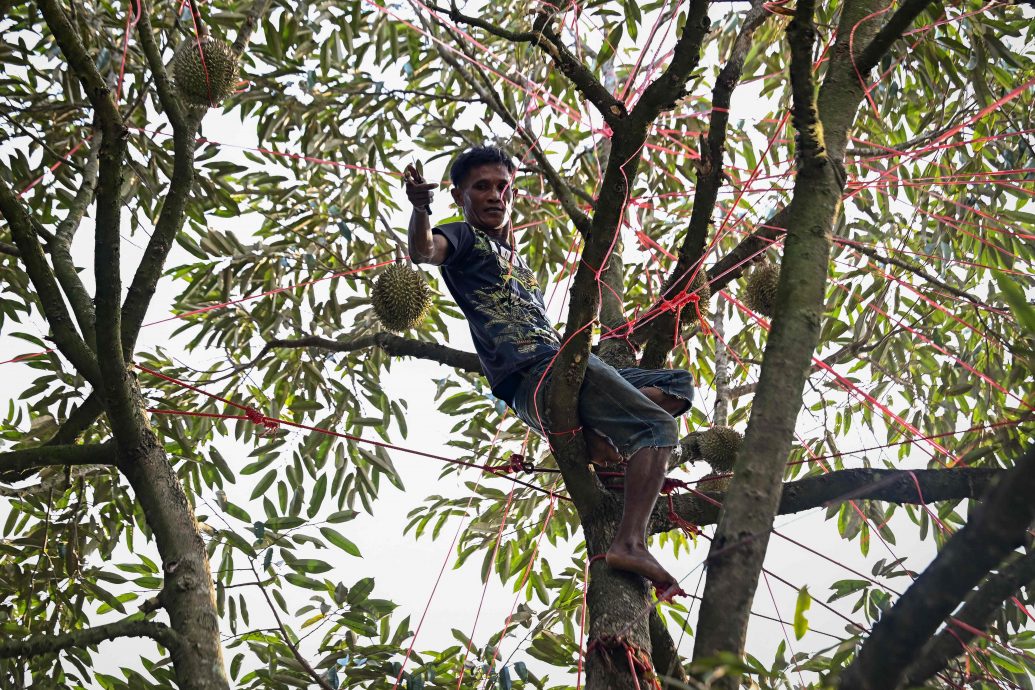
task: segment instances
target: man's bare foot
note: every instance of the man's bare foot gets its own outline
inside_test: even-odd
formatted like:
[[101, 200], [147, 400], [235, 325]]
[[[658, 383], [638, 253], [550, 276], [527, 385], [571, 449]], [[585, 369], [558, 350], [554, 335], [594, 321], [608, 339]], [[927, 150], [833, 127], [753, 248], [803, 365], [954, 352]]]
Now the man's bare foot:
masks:
[[641, 545], [626, 545], [612, 544], [605, 557], [607, 564], [614, 569], [623, 570], [637, 574], [652, 582], [660, 593], [678, 586], [678, 581], [664, 569], [658, 561]]

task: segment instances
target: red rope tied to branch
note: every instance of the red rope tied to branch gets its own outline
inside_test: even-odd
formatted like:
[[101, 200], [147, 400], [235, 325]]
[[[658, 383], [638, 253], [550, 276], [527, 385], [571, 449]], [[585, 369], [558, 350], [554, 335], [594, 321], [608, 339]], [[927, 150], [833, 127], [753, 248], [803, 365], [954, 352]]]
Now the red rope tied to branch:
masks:
[[667, 496], [668, 506], [668, 512], [666, 517], [690, 538], [695, 538], [700, 535], [700, 529], [697, 525], [686, 520], [678, 514], [674, 506], [673, 497], [671, 494]]
[[625, 655], [631, 675], [637, 688], [643, 690], [640, 681], [640, 674], [644, 675], [644, 680], [648, 682], [648, 687], [652, 690], [662, 690], [662, 686], [653, 670], [650, 658], [646, 651], [639, 647], [630, 643], [622, 637], [616, 636], [602, 636], [590, 642], [586, 650], [587, 657], [595, 650], [604, 655], [606, 646], [607, 650], [621, 651]]
[[246, 408], [245, 413], [248, 419], [255, 424], [263, 426], [265, 430], [262, 435], [273, 435], [279, 428], [279, 422], [274, 419], [264, 415], [254, 408]]
[[675, 315], [674, 340], [678, 340], [680, 331], [681, 311], [687, 304], [691, 304], [694, 308], [696, 319], [701, 325], [701, 333], [704, 335], [710, 335], [711, 331], [704, 317], [700, 307], [700, 295], [695, 292], [683, 292], [670, 299], [662, 298], [659, 307], [659, 311], [674, 311]]
[[500, 467], [494, 468], [494, 471], [501, 473], [525, 473], [530, 474], [534, 473], [536, 469], [534, 464], [523, 455], [516, 453], [512, 453], [509, 458], [509, 464]]

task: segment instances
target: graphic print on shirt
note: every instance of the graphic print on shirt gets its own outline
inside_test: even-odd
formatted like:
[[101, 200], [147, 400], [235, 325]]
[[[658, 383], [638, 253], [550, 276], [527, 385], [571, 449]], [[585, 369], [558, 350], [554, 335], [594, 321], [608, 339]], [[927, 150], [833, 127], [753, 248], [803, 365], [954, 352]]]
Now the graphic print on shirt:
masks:
[[518, 255], [508, 248], [490, 240], [480, 233], [475, 233], [475, 241], [471, 252], [491, 254], [495, 257], [506, 289], [488, 287], [475, 291], [471, 299], [488, 318], [486, 325], [495, 330], [495, 336], [512, 344], [518, 352], [523, 354], [535, 351], [543, 342], [556, 343], [557, 333], [545, 323], [542, 318], [524, 305], [512, 286], [509, 278], [513, 280], [531, 294], [536, 294], [540, 287], [534, 274]]

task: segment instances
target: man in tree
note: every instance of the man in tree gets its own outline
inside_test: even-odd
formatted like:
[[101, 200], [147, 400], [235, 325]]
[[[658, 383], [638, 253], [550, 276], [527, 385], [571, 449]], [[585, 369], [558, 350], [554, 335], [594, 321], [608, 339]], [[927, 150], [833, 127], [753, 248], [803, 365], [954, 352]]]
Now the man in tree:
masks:
[[[409, 224], [409, 254], [415, 262], [439, 266], [448, 289], [467, 318], [479, 359], [496, 397], [505, 401], [526, 424], [543, 434], [571, 433], [573, 430], [552, 430], [544, 423], [545, 401], [554, 360], [562, 344], [549, 320], [535, 275], [516, 252], [511, 218], [515, 165], [508, 155], [498, 148], [478, 147], [457, 156], [450, 169], [453, 201], [462, 209], [466, 220], [432, 228], [429, 215], [435, 184], [426, 182], [412, 164], [404, 172], [407, 196], [414, 207]], [[627, 459], [624, 513], [605, 560], [611, 567], [636, 573], [653, 582], [659, 594], [676, 592], [677, 582], [647, 550], [645, 538], [648, 521], [661, 489], [672, 448], [678, 444], [678, 425], [674, 418], [690, 409], [693, 393], [690, 373], [680, 370], [614, 369], [595, 356], [591, 356], [580, 392], [578, 409], [591, 459], [607, 464]]]

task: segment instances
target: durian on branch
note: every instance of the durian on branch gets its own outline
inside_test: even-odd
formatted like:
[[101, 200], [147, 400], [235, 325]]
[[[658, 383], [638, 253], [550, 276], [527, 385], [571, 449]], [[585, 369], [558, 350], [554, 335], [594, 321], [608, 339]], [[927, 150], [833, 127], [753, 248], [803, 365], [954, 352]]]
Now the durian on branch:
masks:
[[188, 106], [202, 108], [214, 107], [233, 93], [238, 81], [239, 57], [229, 44], [208, 35], [201, 38], [186, 41], [180, 45], [172, 60], [172, 71], [175, 85], [180, 96]]

